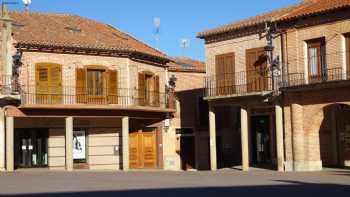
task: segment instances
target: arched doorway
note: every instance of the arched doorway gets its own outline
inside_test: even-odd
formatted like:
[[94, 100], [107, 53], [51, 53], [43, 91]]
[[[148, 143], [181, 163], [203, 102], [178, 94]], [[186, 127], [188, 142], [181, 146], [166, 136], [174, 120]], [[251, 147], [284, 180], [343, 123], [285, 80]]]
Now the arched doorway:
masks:
[[320, 147], [321, 159], [324, 167], [350, 167], [350, 106], [343, 104], [333, 104], [335, 105], [330, 105], [324, 108], [324, 118], [320, 130]]

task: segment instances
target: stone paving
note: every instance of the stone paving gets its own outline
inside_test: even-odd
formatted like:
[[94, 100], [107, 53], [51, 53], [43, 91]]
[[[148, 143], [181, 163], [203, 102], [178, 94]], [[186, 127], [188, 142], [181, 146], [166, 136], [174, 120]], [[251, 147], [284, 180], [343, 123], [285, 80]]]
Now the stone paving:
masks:
[[19, 197], [30, 196], [41, 197], [45, 196], [56, 197], [73, 197], [78, 196], [89, 197], [136, 196], [140, 197], [157, 196], [173, 196], [180, 197], [189, 196], [193, 197], [198, 196], [204, 197], [209, 196], [280, 196], [287, 197], [292, 196], [296, 197], [307, 196], [329, 196], [336, 197], [345, 196], [350, 197], [350, 171], [344, 170], [330, 170], [319, 172], [297, 173], [280, 173], [272, 171], [258, 170], [247, 172], [226, 169], [215, 172], [183, 172], [149, 171], [113, 172], [105, 172], [101, 171], [97, 172], [85, 171], [64, 172], [46, 171], [18, 171], [14, 173], [0, 173], [0, 196]]

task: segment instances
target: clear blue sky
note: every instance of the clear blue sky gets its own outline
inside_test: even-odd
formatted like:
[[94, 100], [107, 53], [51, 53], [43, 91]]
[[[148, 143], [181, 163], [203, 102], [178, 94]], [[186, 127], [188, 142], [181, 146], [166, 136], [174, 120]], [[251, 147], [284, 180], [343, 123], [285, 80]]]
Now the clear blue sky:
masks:
[[[185, 55], [197, 59], [204, 60], [204, 42], [196, 37], [196, 33], [214, 27], [239, 20], [294, 3], [301, 1], [299, 0], [93, 0], [32, 0], [31, 11], [52, 12], [75, 14], [113, 25], [121, 30], [134, 36], [138, 39], [154, 47], [156, 44], [153, 33], [153, 17], [161, 17], [161, 23], [160, 40], [159, 49], [173, 56], [180, 56]], [[181, 38], [186, 38], [190, 40], [189, 48], [184, 51], [180, 48], [180, 42]], [[16, 9], [23, 10], [22, 0], [17, 0], [20, 4], [8, 6], [12, 9]]]

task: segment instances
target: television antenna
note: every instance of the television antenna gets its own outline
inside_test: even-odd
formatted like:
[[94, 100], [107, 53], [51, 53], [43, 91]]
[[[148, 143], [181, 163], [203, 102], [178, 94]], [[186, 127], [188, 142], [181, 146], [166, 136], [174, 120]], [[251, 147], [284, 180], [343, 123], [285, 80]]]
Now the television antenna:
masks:
[[154, 33], [153, 31], [156, 43], [156, 49], [159, 49], [160, 35], [160, 31], [161, 21], [160, 17], [154, 17], [153, 19]]
[[25, 6], [25, 10], [28, 11], [29, 11], [29, 6], [31, 5], [32, 1], [30, 0], [22, 0]]
[[188, 47], [189, 49], [190, 44], [190, 40], [186, 38], [182, 38], [180, 41], [180, 46], [182, 49], [182, 55], [185, 56], [185, 51]]

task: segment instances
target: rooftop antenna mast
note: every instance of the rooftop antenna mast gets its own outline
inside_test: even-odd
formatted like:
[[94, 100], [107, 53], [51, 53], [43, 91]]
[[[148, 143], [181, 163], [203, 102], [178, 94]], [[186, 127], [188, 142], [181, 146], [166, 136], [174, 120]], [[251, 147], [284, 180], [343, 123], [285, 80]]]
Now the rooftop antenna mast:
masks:
[[30, 0], [22, 0], [25, 6], [25, 11], [29, 11], [29, 6], [31, 5], [32, 1]]
[[185, 56], [185, 52], [187, 48], [189, 48], [190, 43], [189, 39], [185, 38], [182, 38], [180, 41], [180, 46], [182, 49], [182, 56]]
[[159, 49], [160, 35], [160, 29], [161, 21], [160, 17], [154, 17], [153, 21], [154, 29], [154, 35], [156, 43], [156, 49], [160, 50]]

